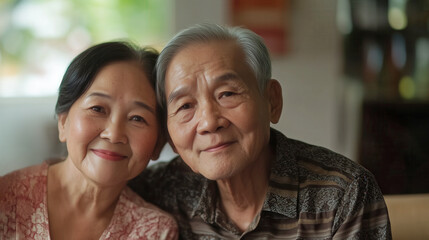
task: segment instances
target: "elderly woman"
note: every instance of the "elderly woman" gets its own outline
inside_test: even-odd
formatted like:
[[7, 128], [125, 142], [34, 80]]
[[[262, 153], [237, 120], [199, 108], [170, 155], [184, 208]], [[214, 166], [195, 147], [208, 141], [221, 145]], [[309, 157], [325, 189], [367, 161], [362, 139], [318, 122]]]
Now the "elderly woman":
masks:
[[161, 134], [154, 88], [153, 70], [158, 54], [150, 49], [139, 49], [130, 44], [122, 42], [109, 42], [94, 46], [83, 52], [74, 59], [67, 70], [60, 86], [56, 109], [58, 120], [59, 140], [66, 143], [68, 155], [64, 161], [53, 163], [44, 162], [43, 164], [15, 171], [0, 178], [0, 239], [157, 239], [177, 239], [177, 225], [171, 217], [154, 206], [146, 202], [127, 187], [127, 181], [138, 175], [147, 165], [150, 159], [157, 159], [164, 140]]

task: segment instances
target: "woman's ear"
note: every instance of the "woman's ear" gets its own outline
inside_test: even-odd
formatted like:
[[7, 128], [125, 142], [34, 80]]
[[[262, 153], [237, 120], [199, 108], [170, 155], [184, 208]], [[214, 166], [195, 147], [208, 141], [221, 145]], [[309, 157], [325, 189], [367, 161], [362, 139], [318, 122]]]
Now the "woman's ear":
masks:
[[162, 150], [165, 145], [166, 141], [164, 134], [160, 133], [162, 134], [159, 134], [154, 150], [151, 157], [151, 160], [157, 160], [159, 157]]
[[280, 84], [277, 80], [273, 79], [270, 79], [267, 85], [266, 91], [267, 97], [269, 101], [270, 119], [271, 122], [275, 124], [279, 121], [282, 111], [283, 104], [282, 89]]
[[58, 114], [58, 126], [59, 138], [60, 142], [66, 142], [67, 137], [66, 136], [66, 128], [67, 118], [68, 114], [66, 113], [60, 113], [62, 114]]
[[174, 153], [178, 154], [177, 150], [173, 142], [170, 137], [169, 135], [168, 139], [168, 143], [169, 143], [171, 147], [174, 152]]
[[163, 128], [165, 127], [160, 126], [159, 129], [157, 142], [155, 146], [154, 150], [151, 157], [151, 160], [155, 161], [156, 160], [159, 158], [160, 154], [164, 147], [166, 143], [169, 138], [168, 132]]

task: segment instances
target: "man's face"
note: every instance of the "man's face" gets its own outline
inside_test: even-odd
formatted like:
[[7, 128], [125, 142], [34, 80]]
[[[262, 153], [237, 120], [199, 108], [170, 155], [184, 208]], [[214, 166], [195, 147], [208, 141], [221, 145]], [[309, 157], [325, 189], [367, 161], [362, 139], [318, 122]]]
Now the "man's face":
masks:
[[206, 43], [192, 44], [179, 51], [170, 63], [166, 73], [165, 85], [167, 108], [167, 126], [171, 139], [176, 151], [193, 170], [209, 179], [215, 180], [226, 179], [238, 174], [259, 160], [264, 161], [267, 156], [270, 130], [270, 103], [259, 90], [254, 74], [244, 59], [244, 53], [233, 41], [213, 41]]

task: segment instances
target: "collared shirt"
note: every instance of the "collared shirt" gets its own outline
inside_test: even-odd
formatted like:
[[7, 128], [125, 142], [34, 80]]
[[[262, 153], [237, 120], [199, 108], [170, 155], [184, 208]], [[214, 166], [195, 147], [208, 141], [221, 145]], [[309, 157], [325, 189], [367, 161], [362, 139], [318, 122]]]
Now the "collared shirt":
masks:
[[272, 128], [270, 143], [274, 150], [276, 158], [272, 160], [268, 191], [265, 198], [261, 212], [256, 216], [246, 231], [242, 232], [221, 210], [217, 184], [193, 172], [179, 157], [167, 163], [160, 163], [149, 168], [131, 182], [130, 186], [147, 200], [156, 204], [176, 217], [182, 239], [378, 239], [391, 239], [391, 231], [387, 210], [383, 196], [372, 174], [360, 165], [346, 158], [327, 149], [311, 145], [288, 138]]

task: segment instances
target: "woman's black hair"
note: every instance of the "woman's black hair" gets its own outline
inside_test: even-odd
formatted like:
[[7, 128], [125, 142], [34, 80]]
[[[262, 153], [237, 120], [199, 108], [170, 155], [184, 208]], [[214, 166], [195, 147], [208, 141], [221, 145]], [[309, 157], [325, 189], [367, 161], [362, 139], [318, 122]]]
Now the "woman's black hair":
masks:
[[128, 42], [118, 41], [113, 42], [106, 42], [91, 47], [81, 53], [73, 59], [66, 71], [60, 84], [58, 97], [54, 113], [59, 114], [68, 112], [73, 104], [91, 85], [95, 77], [100, 70], [107, 65], [113, 62], [124, 61], [135, 61], [139, 63], [147, 76], [154, 90], [155, 90], [155, 79], [156, 75], [154, 71], [157, 58], [159, 54], [155, 49], [147, 47], [145, 48], [140, 48], [133, 44]]

